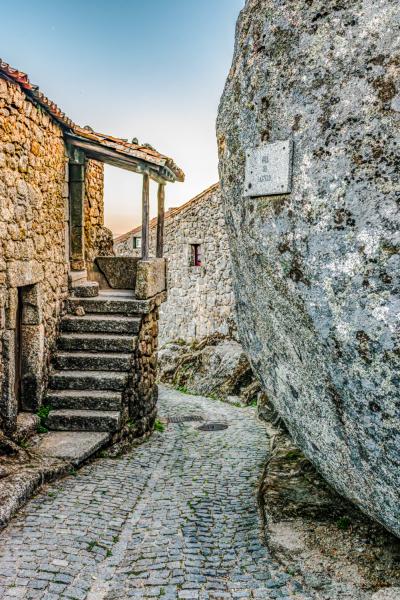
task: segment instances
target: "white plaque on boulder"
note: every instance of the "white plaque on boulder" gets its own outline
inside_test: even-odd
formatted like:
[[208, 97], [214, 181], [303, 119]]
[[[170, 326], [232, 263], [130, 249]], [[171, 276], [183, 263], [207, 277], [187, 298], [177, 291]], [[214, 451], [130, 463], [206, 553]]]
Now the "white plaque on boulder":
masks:
[[293, 145], [293, 140], [286, 140], [270, 143], [264, 143], [256, 148], [246, 150], [245, 187], [244, 196], [259, 196], [287, 194], [291, 192]]

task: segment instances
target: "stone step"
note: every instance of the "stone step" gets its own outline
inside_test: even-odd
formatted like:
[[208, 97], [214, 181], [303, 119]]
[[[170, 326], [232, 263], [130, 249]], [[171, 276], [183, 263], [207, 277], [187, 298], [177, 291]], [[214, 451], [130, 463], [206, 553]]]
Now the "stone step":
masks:
[[121, 407], [122, 398], [120, 392], [96, 390], [91, 391], [85, 390], [48, 390], [46, 398], [46, 403], [54, 409], [68, 409], [104, 411], [118, 411]]
[[75, 466], [77, 466], [107, 444], [110, 438], [110, 432], [98, 432], [70, 431], [66, 432], [60, 431], [52, 431], [43, 436], [35, 450], [40, 455], [53, 458], [57, 458], [71, 462]]
[[99, 296], [99, 284], [94, 281], [86, 281], [84, 282], [78, 282], [73, 284], [72, 289], [74, 296], [81, 298], [91, 298]]
[[120, 422], [120, 411], [101, 411], [79, 410], [67, 410], [54, 410], [49, 413], [46, 424], [49, 429], [54, 431], [81, 431], [112, 432], [118, 429]]
[[59, 352], [54, 355], [53, 361], [56, 368], [62, 370], [111, 371], [129, 371], [133, 363], [133, 354], [105, 353], [90, 353], [77, 351], [75, 352]]
[[81, 305], [86, 313], [97, 314], [112, 314], [135, 315], [137, 316], [149, 312], [149, 302], [137, 300], [129, 297], [116, 297], [100, 295], [100, 296], [93, 298], [81, 298], [69, 297], [67, 303], [67, 311], [71, 314], [75, 314], [76, 308]]
[[119, 335], [92, 333], [64, 333], [59, 336], [57, 344], [59, 350], [66, 351], [113, 352], [133, 352], [136, 346], [137, 337], [127, 335]]
[[126, 385], [128, 377], [126, 373], [99, 371], [54, 371], [50, 374], [49, 381], [49, 389], [54, 390], [104, 390], [123, 391]]
[[141, 318], [109, 315], [97, 315], [89, 314], [82, 317], [71, 315], [66, 315], [61, 321], [60, 327], [63, 332], [98, 333], [129, 334], [135, 334], [139, 333]]

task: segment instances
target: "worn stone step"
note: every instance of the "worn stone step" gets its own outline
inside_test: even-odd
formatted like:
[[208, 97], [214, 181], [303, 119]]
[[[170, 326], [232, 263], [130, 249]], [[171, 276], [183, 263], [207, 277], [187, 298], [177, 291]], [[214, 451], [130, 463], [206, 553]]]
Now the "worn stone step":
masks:
[[138, 316], [149, 312], [150, 308], [150, 301], [145, 301], [137, 300], [133, 298], [125, 297], [118, 298], [116, 297], [100, 295], [100, 296], [93, 298], [81, 298], [69, 297], [67, 303], [67, 309], [70, 314], [75, 314], [76, 308], [81, 305], [86, 313], [105, 314], [121, 314], [129, 316], [135, 315]]
[[97, 390], [71, 390], [48, 390], [46, 398], [46, 403], [54, 409], [66, 409], [116, 411], [121, 409], [122, 397], [120, 392]]
[[83, 298], [90, 298], [97, 297], [99, 293], [99, 284], [94, 281], [84, 281], [86, 282], [81, 282], [73, 284], [72, 288], [72, 292], [76, 297]]
[[129, 371], [132, 366], [133, 358], [132, 354], [108, 353], [93, 353], [74, 351], [76, 352], [59, 352], [55, 354], [53, 359], [55, 367], [60, 370], [113, 371]]
[[94, 431], [98, 432], [107, 431], [116, 431], [120, 423], [120, 411], [100, 411], [78, 410], [67, 410], [54, 410], [49, 413], [46, 424], [50, 430], [63, 431]]
[[57, 344], [59, 350], [66, 351], [115, 352], [133, 352], [136, 345], [137, 338], [129, 335], [120, 335], [89, 333], [64, 333], [59, 336]]
[[52, 431], [43, 436], [35, 450], [39, 454], [46, 457], [57, 458], [68, 461], [77, 466], [107, 444], [110, 438], [110, 432], [72, 431], [65, 432], [61, 431]]
[[82, 317], [71, 315], [66, 315], [61, 321], [60, 327], [63, 332], [98, 333], [127, 334], [136, 334], [139, 332], [141, 319], [137, 317], [130, 317], [114, 315], [101, 315], [89, 314]]
[[64, 390], [68, 389], [83, 390], [106, 390], [123, 391], [126, 385], [128, 376], [126, 373], [97, 371], [54, 371], [50, 374], [49, 381], [49, 388], [53, 390]]

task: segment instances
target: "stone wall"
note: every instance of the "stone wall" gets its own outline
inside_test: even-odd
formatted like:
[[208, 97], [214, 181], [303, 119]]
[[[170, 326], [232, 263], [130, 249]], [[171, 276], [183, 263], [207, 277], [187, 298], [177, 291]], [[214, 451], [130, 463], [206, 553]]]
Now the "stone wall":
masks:
[[113, 249], [112, 234], [110, 230], [104, 226], [104, 163], [89, 159], [85, 163], [85, 212], [84, 216], [85, 224], [85, 255], [88, 269], [91, 271], [94, 259], [98, 256], [106, 256], [113, 255]]
[[42, 372], [46, 365], [46, 357], [54, 340], [61, 303], [67, 293], [67, 262], [68, 252], [66, 232], [68, 217], [68, 204], [67, 161], [61, 128], [42, 109], [34, 105], [16, 84], [0, 78], [0, 341], [1, 345], [0, 356], [0, 428], [8, 430], [15, 425], [15, 415], [18, 409], [15, 403], [13, 361], [15, 337], [17, 287], [25, 286], [24, 312], [23, 317], [25, 345], [29, 351], [23, 359], [29, 363], [32, 376], [36, 373], [36, 381], [25, 382], [33, 394], [26, 400], [34, 410], [40, 400]]
[[[168, 299], [160, 308], [160, 343], [180, 339], [188, 341], [205, 337], [217, 332], [231, 336], [235, 328], [234, 303], [231, 279], [231, 272], [228, 240], [225, 228], [219, 185], [214, 185], [184, 205], [165, 214], [164, 255], [167, 259]], [[130, 235], [126, 234], [114, 241], [114, 248], [118, 255], [134, 254], [132, 240], [135, 230]], [[192, 266], [191, 248], [192, 244], [200, 244], [202, 266]], [[156, 242], [156, 220], [152, 220], [150, 232], [150, 245], [151, 253], [154, 257]]]
[[[248, 0], [238, 22], [234, 59], [221, 102], [218, 123], [221, 182], [231, 249], [240, 338], [267, 392], [295, 440], [321, 472], [336, 489], [395, 533], [400, 534], [399, 423], [399, 283], [400, 263], [398, 195], [398, 134], [399, 128], [400, 4], [392, 0], [360, 0], [350, 3], [320, 0], [284, 3], [273, 0]], [[253, 198], [244, 197], [245, 152], [249, 147], [290, 138], [294, 140], [293, 191], [290, 195]]]
[[135, 359], [135, 373], [134, 400], [130, 405], [130, 417], [134, 420], [135, 426], [141, 428], [138, 432], [140, 435], [149, 430], [155, 418], [157, 410], [158, 389], [156, 384], [157, 366], [159, 304], [158, 300], [152, 311], [143, 316], [138, 338], [138, 342]]

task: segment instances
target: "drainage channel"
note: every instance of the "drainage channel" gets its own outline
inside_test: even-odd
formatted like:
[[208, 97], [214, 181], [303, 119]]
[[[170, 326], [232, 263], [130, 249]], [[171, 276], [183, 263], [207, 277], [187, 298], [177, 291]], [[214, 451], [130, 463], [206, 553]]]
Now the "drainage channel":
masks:
[[224, 430], [228, 428], [228, 424], [225, 422], [209, 421], [203, 422], [204, 418], [199, 415], [181, 415], [177, 416], [173, 416], [168, 418], [168, 423], [175, 424], [195, 422], [194, 423], [202, 422], [197, 428], [197, 430], [202, 431], [210, 431], [208, 432], [216, 431], [220, 431]]
[[201, 422], [204, 420], [202, 416], [198, 415], [180, 415], [178, 416], [173, 416], [168, 418], [168, 422], [171, 423], [177, 423], [196, 422]]

